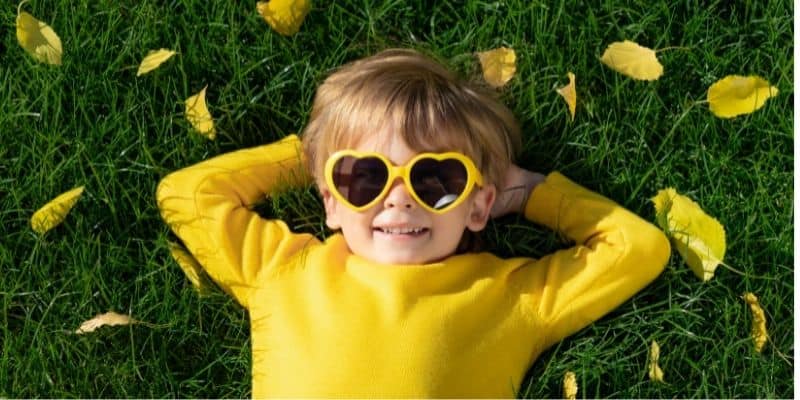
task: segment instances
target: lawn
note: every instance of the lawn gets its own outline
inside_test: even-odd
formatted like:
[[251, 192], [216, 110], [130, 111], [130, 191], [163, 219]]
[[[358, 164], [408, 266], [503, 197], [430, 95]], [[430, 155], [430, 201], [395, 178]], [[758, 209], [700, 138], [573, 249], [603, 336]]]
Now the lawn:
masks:
[[[668, 186], [692, 198], [726, 227], [726, 263], [708, 283], [698, 280], [674, 250], [666, 271], [650, 286], [609, 315], [547, 351], [533, 365], [518, 392], [520, 397], [560, 397], [563, 373], [573, 370], [579, 381], [578, 397], [695, 398], [791, 398], [793, 394], [793, 6], [791, 1], [595, 1], [489, 1], [437, 2], [384, 0], [316, 2], [298, 33], [287, 38], [274, 32], [256, 12], [255, 1], [104, 1], [31, 0], [22, 7], [58, 32], [64, 47], [63, 66], [39, 64], [18, 45], [14, 27], [18, 4], [5, 2], [0, 12], [0, 150], [0, 347], [0, 397], [249, 397], [249, 327], [246, 312], [220, 290], [200, 298], [170, 255], [167, 242], [174, 239], [160, 219], [154, 200], [155, 185], [167, 173], [218, 154], [271, 141], [304, 129], [316, 85], [336, 66], [388, 47], [413, 47], [443, 59], [466, 76], [482, 79], [475, 52], [506, 46], [517, 51], [517, 74], [499, 94], [523, 125], [524, 145], [518, 163], [540, 172], [559, 171], [654, 222], [655, 215], [650, 198]], [[709, 112], [705, 93], [711, 84], [729, 74], [760, 75], [781, 91], [760, 110], [735, 119], [719, 119]], [[514, 216], [491, 222], [484, 235], [489, 249], [504, 256], [541, 256], [565, 245], [559, 236]], [[636, 81], [613, 71], [598, 61], [606, 45], [626, 38], [654, 49], [679, 47], [658, 53], [665, 74], [655, 82]], [[288, 221], [294, 229], [324, 236], [323, 210], [310, 187], [269, 199], [260, 210]], [[54, 196], [83, 184], [85, 192], [63, 224], [41, 236], [30, 229], [30, 215]], [[207, 101], [218, 131], [214, 142], [197, 135], [186, 120], [183, 101], [207, 85]], [[762, 353], [755, 353], [750, 335], [751, 314], [741, 295], [755, 292], [766, 313], [770, 339]], [[110, 309], [149, 323], [105, 328], [84, 336], [71, 333], [85, 320]], [[178, 54], [151, 73], [136, 77], [138, 64], [150, 49], [173, 48]], [[566, 84], [568, 70], [577, 76], [578, 108], [574, 122], [555, 89]], [[653, 339], [660, 344], [665, 383], [650, 382], [647, 375], [648, 347]]]

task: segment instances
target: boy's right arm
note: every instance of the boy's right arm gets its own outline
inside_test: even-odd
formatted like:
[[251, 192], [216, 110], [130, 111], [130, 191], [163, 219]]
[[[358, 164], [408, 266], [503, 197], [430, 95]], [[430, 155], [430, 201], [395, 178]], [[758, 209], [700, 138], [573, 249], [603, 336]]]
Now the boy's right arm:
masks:
[[275, 143], [225, 154], [171, 173], [160, 182], [156, 193], [157, 201], [162, 217], [212, 278], [246, 308], [250, 291], [261, 273], [285, 262], [290, 256], [317, 240], [310, 234], [293, 234], [283, 221], [263, 219], [249, 207], [283, 187], [304, 185], [310, 181], [302, 165], [300, 141], [295, 134]]
[[564, 235], [576, 243], [573, 247], [555, 252], [533, 261], [521, 271], [523, 284], [527, 287], [528, 299], [536, 324], [544, 334], [540, 337], [545, 348], [586, 326], [620, 305], [658, 276], [666, 265], [670, 252], [669, 242], [661, 230], [618, 204], [571, 181], [555, 171], [534, 189], [524, 209], [525, 218], [546, 226]]

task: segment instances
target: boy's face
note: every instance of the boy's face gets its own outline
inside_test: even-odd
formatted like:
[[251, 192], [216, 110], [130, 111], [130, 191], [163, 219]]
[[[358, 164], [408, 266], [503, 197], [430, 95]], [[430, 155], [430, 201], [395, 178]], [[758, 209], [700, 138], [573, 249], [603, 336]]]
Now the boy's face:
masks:
[[[437, 261], [454, 254], [465, 229], [480, 231], [486, 226], [495, 197], [495, 186], [489, 185], [475, 189], [465, 201], [444, 214], [436, 214], [425, 209], [411, 196], [402, 180], [398, 178], [392, 183], [388, 194], [375, 205], [361, 212], [356, 211], [341, 203], [330, 192], [328, 188], [321, 188], [326, 214], [326, 223], [332, 229], [341, 229], [346, 242], [353, 253], [372, 261], [384, 264], [423, 264]], [[388, 140], [375, 138], [394, 138], [394, 135], [373, 135], [352, 150], [379, 152], [395, 165], [404, 165], [418, 153], [410, 148], [400, 139]]]

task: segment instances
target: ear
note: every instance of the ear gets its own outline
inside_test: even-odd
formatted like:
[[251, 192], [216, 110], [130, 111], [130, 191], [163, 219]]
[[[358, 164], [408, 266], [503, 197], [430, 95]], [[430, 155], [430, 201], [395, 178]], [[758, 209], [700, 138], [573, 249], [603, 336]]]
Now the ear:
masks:
[[490, 213], [496, 199], [496, 187], [493, 185], [486, 185], [475, 193], [471, 201], [471, 207], [467, 219], [466, 227], [473, 232], [481, 231], [486, 225], [490, 216]]
[[339, 205], [334, 197], [331, 193], [327, 188], [320, 188], [320, 193], [321, 193], [326, 214], [326, 224], [331, 230], [336, 230], [341, 228], [340, 217], [338, 213], [338, 207]]

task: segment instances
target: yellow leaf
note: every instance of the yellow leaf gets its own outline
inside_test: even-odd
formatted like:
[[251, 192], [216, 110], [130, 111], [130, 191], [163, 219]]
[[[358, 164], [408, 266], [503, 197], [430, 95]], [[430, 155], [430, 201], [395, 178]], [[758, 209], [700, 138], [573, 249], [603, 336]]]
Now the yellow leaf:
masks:
[[761, 352], [768, 338], [765, 314], [759, 303], [758, 298], [752, 293], [746, 292], [743, 297], [750, 307], [753, 320], [752, 321], [751, 335], [753, 340], [755, 349], [757, 352]]
[[575, 76], [572, 72], [568, 72], [569, 84], [563, 87], [556, 90], [564, 99], [567, 103], [571, 118], [574, 121], [576, 107], [577, 97], [576, 93]]
[[761, 108], [769, 98], [778, 95], [778, 89], [762, 78], [757, 76], [747, 76], [729, 75], [711, 85], [708, 90], [707, 98], [711, 112], [718, 117], [723, 118], [731, 118], [740, 115], [751, 113]]
[[297, 33], [310, 9], [310, 0], [272, 0], [268, 1], [259, 1], [256, 6], [258, 12], [273, 29], [284, 36], [289, 36]]
[[516, 56], [514, 50], [504, 47], [500, 48], [478, 53], [478, 57], [482, 68], [484, 79], [492, 86], [496, 88], [504, 86], [514, 75], [516, 71]]
[[179, 265], [194, 287], [202, 294], [206, 292], [208, 283], [204, 278], [205, 274], [201, 266], [193, 256], [179, 245], [175, 243], [169, 242], [169, 246], [171, 255]]
[[171, 50], [166, 49], [162, 49], [156, 50], [150, 50], [140, 64], [137, 72], [137, 76], [140, 76], [149, 72], [159, 67], [163, 63], [176, 54], [176, 52]]
[[39, 234], [43, 234], [61, 223], [80, 197], [85, 187], [81, 186], [61, 194], [37, 210], [32, 216], [30, 221], [33, 230]]
[[23, 11], [19, 11], [16, 20], [16, 32], [18, 41], [22, 48], [40, 62], [56, 65], [61, 65], [62, 49], [61, 41], [59, 37], [50, 26], [43, 22], [38, 20], [28, 13]]
[[199, 133], [211, 140], [214, 140], [216, 135], [213, 119], [206, 105], [206, 86], [198, 93], [190, 97], [185, 100], [185, 108], [186, 118]]
[[649, 353], [649, 361], [648, 376], [651, 381], [664, 382], [663, 377], [663, 372], [658, 364], [660, 354], [660, 350], [659, 346], [656, 341], [652, 340]]
[[92, 332], [100, 327], [105, 326], [125, 325], [139, 322], [127, 315], [119, 314], [112, 311], [102, 314], [98, 314], [93, 318], [82, 323], [80, 327], [74, 332], [77, 334], [82, 334]]
[[717, 266], [722, 262], [726, 249], [726, 244], [724, 227], [715, 219], [706, 214], [697, 203], [686, 197], [677, 193], [674, 188], [668, 188], [660, 191], [653, 199], [659, 226], [668, 234], [679, 253], [696, 275], [704, 281], [711, 279]]
[[564, 376], [563, 381], [563, 398], [570, 400], [575, 400], [578, 392], [578, 387], [576, 377], [574, 373], [570, 371], [567, 371]]
[[652, 81], [658, 79], [663, 73], [663, 67], [658, 60], [655, 51], [631, 41], [625, 40], [625, 41], [611, 43], [606, 49], [601, 58], [601, 62], [618, 72], [635, 79]]

